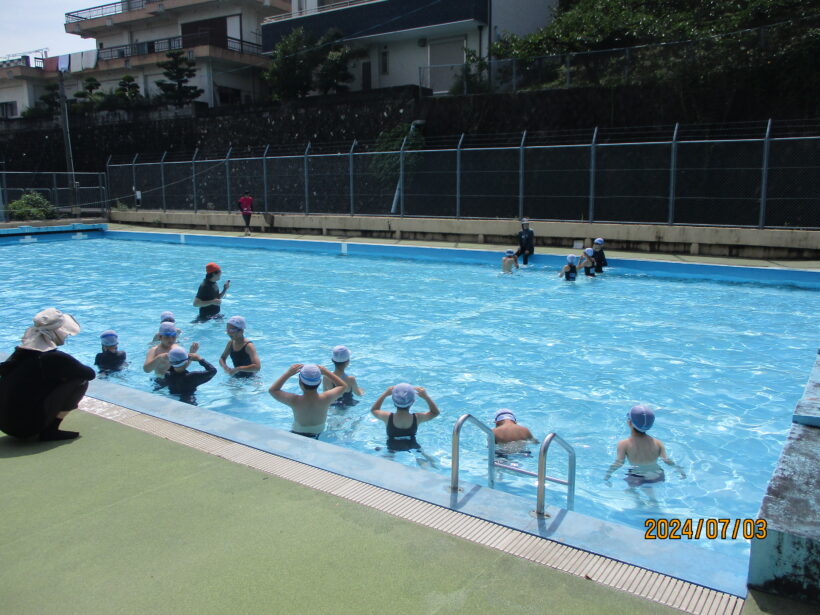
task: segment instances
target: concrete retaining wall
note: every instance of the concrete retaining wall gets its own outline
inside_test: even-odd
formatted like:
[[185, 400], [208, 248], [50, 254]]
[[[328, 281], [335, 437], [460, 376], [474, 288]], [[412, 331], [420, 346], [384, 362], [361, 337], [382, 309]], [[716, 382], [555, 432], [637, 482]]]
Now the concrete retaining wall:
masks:
[[[588, 247], [594, 237], [605, 237], [607, 248], [653, 253], [676, 253], [755, 258], [820, 258], [820, 231], [684, 226], [533, 221], [537, 245], [573, 247], [576, 242]], [[439, 218], [414, 218], [285, 214], [254, 214], [251, 228], [256, 232], [375, 237], [390, 240], [401, 239], [477, 243], [505, 246], [513, 245], [520, 226], [516, 220], [484, 220]], [[111, 211], [111, 221], [116, 222], [176, 228], [239, 231], [244, 227], [239, 213], [142, 211]]]
[[758, 517], [767, 521], [767, 536], [764, 540], [752, 540], [748, 582], [749, 587], [784, 596], [820, 603], [820, 471], [820, 428], [817, 421], [820, 416], [820, 353], [794, 415], [792, 429], [767, 489]]

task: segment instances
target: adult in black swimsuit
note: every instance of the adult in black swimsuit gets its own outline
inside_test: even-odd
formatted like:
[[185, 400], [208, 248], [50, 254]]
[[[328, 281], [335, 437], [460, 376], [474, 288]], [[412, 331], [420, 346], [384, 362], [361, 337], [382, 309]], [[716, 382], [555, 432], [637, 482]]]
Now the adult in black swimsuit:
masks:
[[523, 264], [527, 266], [529, 256], [534, 255], [534, 232], [529, 227], [529, 222], [526, 218], [521, 220], [521, 225], [522, 229], [518, 234], [519, 247], [515, 254], [518, 257], [523, 257]]
[[[167, 386], [171, 394], [178, 395], [181, 401], [191, 404], [196, 405], [194, 393], [198, 387], [212, 379], [217, 373], [216, 368], [196, 353], [189, 353], [179, 346], [174, 346], [168, 353], [168, 359], [171, 367], [163, 378], [157, 380], [157, 390]], [[205, 371], [188, 372], [186, 368], [191, 361], [196, 361], [203, 367]]]
[[596, 238], [593, 243], [593, 259], [595, 263], [595, 273], [603, 273], [603, 267], [608, 266], [608, 264], [603, 247], [604, 245], [604, 238]]
[[[220, 366], [230, 375], [240, 378], [248, 378], [261, 369], [261, 364], [253, 344], [244, 338], [244, 331], [246, 327], [246, 320], [241, 316], [233, 316], [227, 320], [226, 332], [230, 339], [219, 360]], [[229, 367], [226, 360], [230, 356], [234, 367]]]
[[67, 440], [77, 438], [79, 432], [59, 430], [60, 423], [69, 412], [77, 407], [84, 395], [90, 381], [97, 376], [92, 368], [84, 365], [68, 354], [55, 349], [64, 344], [67, 337], [79, 333], [80, 327], [73, 317], [54, 308], [48, 308], [34, 316], [33, 325], [25, 333], [21, 343], [7, 361], [0, 364], [0, 431], [17, 438], [37, 436], [43, 441]]
[[203, 281], [200, 285], [193, 303], [194, 307], [199, 307], [199, 315], [195, 322], [202, 322], [219, 317], [221, 301], [224, 296], [227, 292], [230, 286], [230, 279], [224, 283], [222, 291], [220, 293], [217, 283], [221, 277], [221, 268], [215, 263], [211, 262], [206, 265], [206, 275]]
[[[423, 387], [414, 387], [406, 383], [401, 383], [387, 389], [375, 402], [371, 409], [371, 413], [386, 424], [387, 442], [388, 450], [395, 451], [419, 448], [415, 438], [419, 424], [436, 418], [440, 413], [439, 409]], [[410, 409], [416, 399], [417, 395], [427, 403], [429, 412], [421, 413], [411, 413]], [[397, 411], [393, 413], [381, 410], [381, 405], [390, 394]]]

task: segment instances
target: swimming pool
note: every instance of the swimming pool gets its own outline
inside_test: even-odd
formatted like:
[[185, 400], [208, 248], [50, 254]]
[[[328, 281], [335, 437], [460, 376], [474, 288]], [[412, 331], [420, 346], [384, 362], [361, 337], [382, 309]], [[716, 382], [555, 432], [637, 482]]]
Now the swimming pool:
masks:
[[[291, 413], [267, 395], [269, 384], [292, 362], [329, 361], [330, 347], [343, 342], [354, 352], [350, 369], [367, 392], [361, 405], [331, 415], [323, 440], [448, 474], [451, 426], [466, 411], [487, 422], [498, 407], [509, 407], [540, 437], [553, 430], [573, 444], [578, 455], [577, 511], [642, 529], [646, 517], [754, 517], [790, 424], [792, 412], [815, 352], [817, 289], [661, 276], [619, 267], [603, 278], [568, 284], [557, 279], [557, 264], [537, 265], [512, 276], [499, 276], [495, 255], [485, 264], [452, 263], [448, 251], [423, 261], [335, 256], [299, 251], [245, 250], [202, 246], [99, 240], [0, 248], [0, 254], [14, 249], [2, 292], [2, 348], [11, 350], [33, 312], [53, 303], [78, 317], [85, 334], [69, 343], [68, 351], [90, 363], [98, 350], [95, 333], [115, 327], [133, 368], [111, 379], [149, 392], [153, 386], [140, 367], [162, 310], [175, 310], [185, 343], [200, 341], [202, 355], [215, 363], [227, 340], [222, 323], [188, 324], [196, 312], [190, 304], [205, 262], [217, 260], [233, 286], [222, 312], [245, 315], [264, 365], [260, 378], [238, 383], [221, 374], [199, 391], [200, 405], [236, 417], [288, 430]], [[683, 482], [670, 471], [668, 483], [654, 489], [655, 502], [627, 491], [622, 480], [602, 481], [618, 439], [626, 436], [625, 411], [639, 400], [659, 408], [654, 432], [689, 475]], [[418, 436], [424, 452], [389, 453], [384, 445], [384, 427], [369, 416], [369, 403], [386, 387], [402, 380], [425, 386], [442, 409], [442, 417], [422, 427]], [[461, 476], [482, 485], [486, 479], [484, 445], [477, 431], [464, 431]], [[500, 475], [497, 488], [534, 498], [532, 480]], [[712, 546], [742, 555], [749, 549], [743, 541], [724, 541]], [[512, 462], [533, 470], [536, 459], [520, 456]], [[563, 492], [551, 489], [547, 501], [562, 506]], [[561, 458], [557, 455], [550, 473], [561, 475]]]

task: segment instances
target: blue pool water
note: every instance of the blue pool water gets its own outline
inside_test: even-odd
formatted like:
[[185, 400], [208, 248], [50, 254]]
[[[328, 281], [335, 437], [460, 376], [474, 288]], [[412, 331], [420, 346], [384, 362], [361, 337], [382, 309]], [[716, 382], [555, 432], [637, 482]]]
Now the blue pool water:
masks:
[[[190, 324], [197, 311], [191, 304], [206, 262], [217, 260], [232, 285], [222, 312], [244, 315], [264, 366], [259, 376], [242, 382], [221, 373], [198, 392], [199, 405], [236, 417], [289, 430], [291, 411], [271, 399], [266, 389], [293, 362], [321, 362], [330, 367], [330, 348], [345, 343], [353, 353], [350, 369], [366, 392], [359, 406], [331, 413], [322, 440], [449, 474], [452, 423], [466, 411], [489, 423], [496, 409], [509, 406], [539, 438], [554, 430], [575, 447], [578, 461], [576, 511], [642, 529], [646, 517], [754, 517], [790, 425], [793, 406], [799, 398], [816, 351], [818, 290], [789, 286], [656, 277], [646, 272], [614, 269], [601, 278], [569, 284], [558, 279], [556, 266], [534, 266], [510, 276], [501, 276], [496, 265], [336, 256], [321, 254], [96, 240], [0, 247], [6, 264], [5, 283], [0, 290], [0, 347], [10, 353], [34, 313], [51, 304], [75, 315], [85, 330], [65, 348], [89, 365], [98, 349], [97, 336], [103, 329], [116, 328], [131, 367], [111, 380], [149, 392], [154, 387], [140, 367], [163, 310], [175, 311], [185, 345], [198, 340], [201, 354], [215, 365], [227, 341], [223, 323]], [[658, 408], [653, 433], [687, 472], [685, 481], [669, 470], [667, 481], [649, 494], [628, 492], [620, 471], [608, 486], [602, 480], [620, 438], [626, 437], [625, 411], [639, 401]], [[382, 425], [368, 414], [370, 403], [388, 386], [402, 381], [424, 386], [441, 407], [442, 416], [420, 428], [421, 452], [388, 453]], [[464, 430], [461, 479], [486, 484], [486, 447], [478, 431]], [[496, 487], [535, 498], [534, 480], [502, 473]], [[743, 556], [749, 549], [746, 541], [713, 542], [708, 547]], [[549, 473], [560, 476], [566, 468], [559, 448], [551, 454]], [[548, 489], [548, 503], [564, 505], [564, 493], [554, 485]], [[534, 471], [536, 457], [516, 456], [511, 462]], [[298, 390], [294, 380], [285, 389]]]

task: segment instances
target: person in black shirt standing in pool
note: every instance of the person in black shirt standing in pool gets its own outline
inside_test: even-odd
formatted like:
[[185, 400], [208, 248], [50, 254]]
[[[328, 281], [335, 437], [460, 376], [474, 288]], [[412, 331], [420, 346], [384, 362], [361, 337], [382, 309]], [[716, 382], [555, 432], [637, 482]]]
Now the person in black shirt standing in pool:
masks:
[[[178, 395], [181, 401], [191, 404], [196, 405], [194, 394], [198, 386], [207, 382], [213, 378], [217, 372], [216, 368], [196, 353], [189, 353], [182, 347], [174, 345], [168, 353], [168, 360], [171, 367], [162, 379], [157, 380], [157, 389], [167, 386], [171, 394]], [[205, 371], [188, 372], [186, 368], [192, 361], [196, 361], [203, 367]]]
[[[233, 316], [228, 319], [226, 326], [226, 332], [230, 339], [219, 360], [220, 366], [230, 375], [242, 378], [250, 377], [261, 369], [261, 364], [253, 343], [244, 338], [244, 332], [246, 328], [246, 320], [241, 316]], [[226, 360], [230, 355], [234, 368], [229, 367]]]
[[206, 265], [206, 277], [200, 285], [193, 303], [194, 307], [199, 307], [199, 315], [195, 322], [202, 322], [219, 317], [221, 301], [224, 296], [227, 292], [230, 286], [230, 279], [224, 283], [222, 291], [220, 293], [217, 283], [221, 277], [221, 269], [216, 263], [212, 262]]
[[523, 257], [523, 264], [527, 266], [529, 256], [534, 255], [534, 232], [529, 227], [529, 220], [525, 218], [520, 221], [522, 229], [518, 234], [518, 239], [519, 247], [515, 254], [516, 257]]

